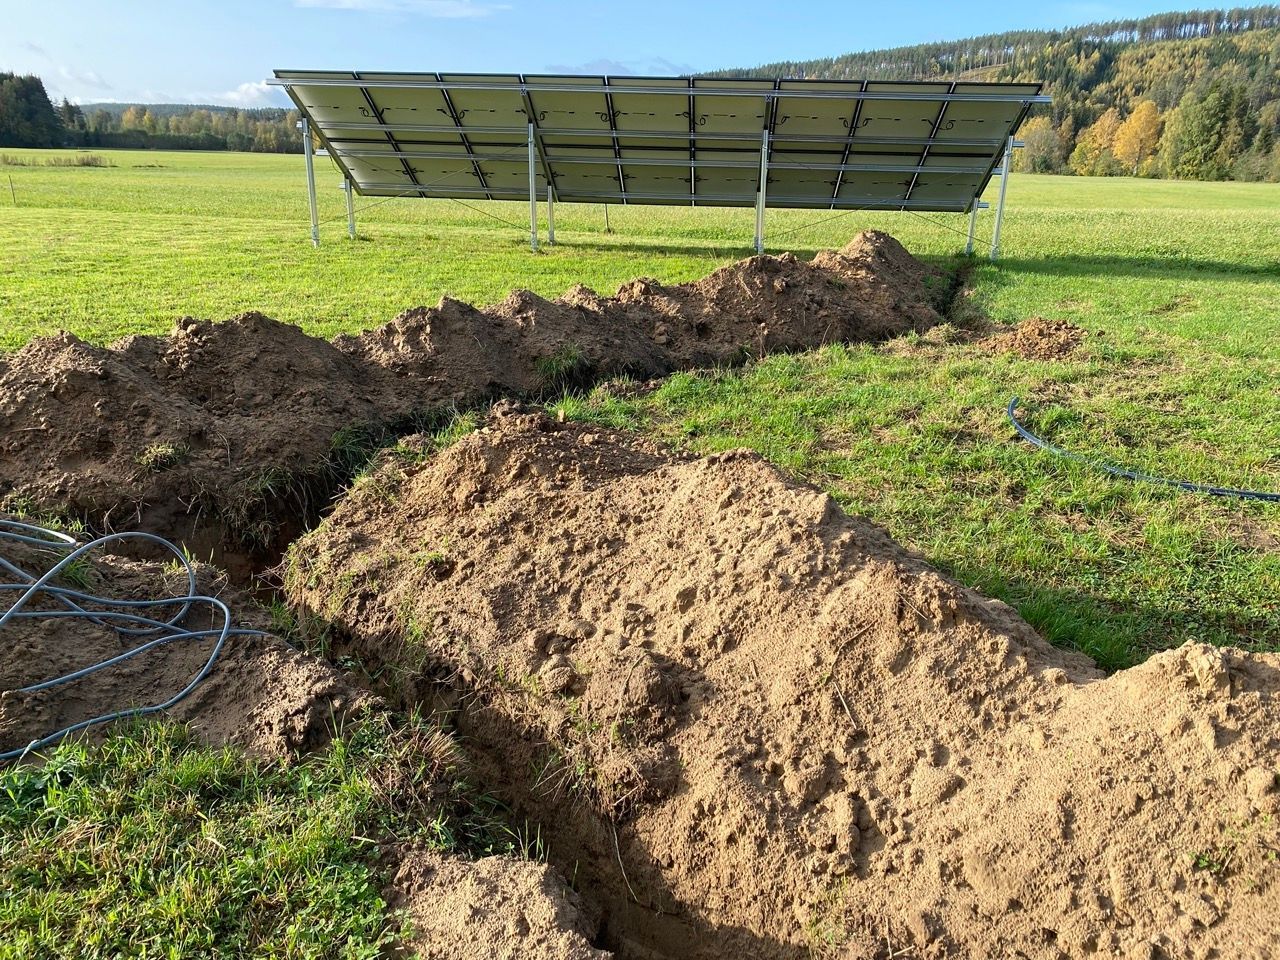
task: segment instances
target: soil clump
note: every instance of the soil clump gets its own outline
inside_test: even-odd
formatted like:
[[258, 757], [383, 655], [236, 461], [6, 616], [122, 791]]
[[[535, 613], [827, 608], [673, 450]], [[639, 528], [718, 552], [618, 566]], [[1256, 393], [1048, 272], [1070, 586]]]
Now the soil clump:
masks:
[[500, 857], [465, 860], [422, 849], [402, 851], [388, 896], [390, 908], [407, 911], [414, 928], [413, 939], [402, 947], [423, 960], [609, 960], [610, 954], [589, 945], [595, 931], [590, 908], [577, 894], [567, 888], [554, 869], [545, 864]]
[[1011, 353], [1031, 360], [1055, 360], [1067, 358], [1078, 350], [1087, 335], [1087, 331], [1065, 320], [1052, 320], [1035, 316], [1022, 321], [1013, 327], [987, 338], [984, 343], [990, 353]]

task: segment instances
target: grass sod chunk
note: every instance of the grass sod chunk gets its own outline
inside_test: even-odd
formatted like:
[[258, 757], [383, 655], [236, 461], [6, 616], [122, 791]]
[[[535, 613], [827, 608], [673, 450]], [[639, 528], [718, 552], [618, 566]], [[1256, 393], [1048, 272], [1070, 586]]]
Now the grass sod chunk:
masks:
[[0, 875], [7, 895], [0, 899], [0, 957], [133, 955], [142, 952], [180, 956], [377, 957], [404, 932], [397, 917], [387, 915], [372, 837], [385, 834], [387, 810], [378, 794], [379, 765], [395, 759], [395, 734], [370, 722], [370, 731], [293, 766], [257, 761], [228, 750], [200, 746], [182, 728], [146, 724], [91, 749], [71, 742], [56, 749], [46, 767], [14, 766], [0, 774]]

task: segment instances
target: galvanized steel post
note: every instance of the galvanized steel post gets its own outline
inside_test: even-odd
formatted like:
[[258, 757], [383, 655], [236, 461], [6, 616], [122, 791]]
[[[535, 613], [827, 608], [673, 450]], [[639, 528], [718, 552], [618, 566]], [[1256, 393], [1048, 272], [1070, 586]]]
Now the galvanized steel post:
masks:
[[348, 231], [349, 239], [355, 240], [357, 235], [352, 185], [349, 179], [344, 178], [343, 185], [345, 196], [348, 224]]
[[536, 187], [536, 161], [535, 130], [534, 125], [531, 121], [528, 125], [528, 173], [530, 212], [530, 240], [531, 250], [535, 252], [538, 250], [537, 212], [538, 199]]
[[769, 140], [769, 132], [767, 127], [763, 130], [762, 139], [759, 187], [756, 199], [756, 220], [754, 246], [757, 254], [762, 254], [764, 250], [764, 232], [765, 212], [768, 172]]
[[1001, 173], [1001, 179], [998, 204], [990, 254], [990, 260], [995, 261], [999, 256], [1001, 231], [1008, 183], [1011, 171], [1014, 137], [1010, 136], [1007, 140]]
[[547, 183], [547, 190], [548, 224], [548, 245], [555, 245], [554, 197], [553, 188], [551, 183]]
[[313, 246], [319, 246], [319, 227], [312, 140], [309, 121], [304, 118], [301, 122], [308, 187], [309, 206], [310, 210], [311, 236]]

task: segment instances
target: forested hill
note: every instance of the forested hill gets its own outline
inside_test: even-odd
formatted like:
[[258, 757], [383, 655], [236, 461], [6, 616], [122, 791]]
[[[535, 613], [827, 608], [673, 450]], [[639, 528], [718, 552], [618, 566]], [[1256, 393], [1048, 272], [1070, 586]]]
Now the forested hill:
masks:
[[0, 147], [52, 147], [221, 150], [269, 152], [302, 152], [302, 138], [296, 127], [298, 111], [279, 108], [237, 108], [207, 105], [99, 103], [79, 105], [65, 99], [59, 104], [52, 103], [40, 78], [0, 72]]
[[1020, 162], [1029, 169], [1096, 174], [1122, 173], [1208, 179], [1280, 179], [1280, 6], [1269, 6], [1161, 14], [1141, 19], [1095, 23], [1058, 31], [1015, 31], [958, 40], [714, 72], [713, 77], [772, 76], [832, 79], [931, 79], [1042, 80], [1055, 101], [1024, 128], [1029, 145]]
[[[1271, 6], [1161, 14], [1141, 19], [1097, 23], [1056, 31], [1019, 31], [800, 62], [782, 62], [706, 74], [715, 77], [756, 76], [840, 79], [963, 79], [1005, 81], [1042, 80], [1055, 102], [1038, 108], [1019, 133], [1028, 146], [1016, 155], [1019, 167], [1040, 172], [1206, 179], [1280, 180], [1280, 6]], [[278, 108], [253, 110], [177, 105], [52, 105], [39, 78], [0, 72], [0, 146], [144, 147], [278, 151], [301, 151], [296, 112]]]
[[149, 112], [158, 117], [184, 116], [196, 111], [206, 111], [213, 113], [234, 114], [242, 110], [247, 113], [265, 116], [283, 115], [286, 111], [282, 108], [269, 107], [261, 108], [240, 108], [221, 105], [193, 103], [162, 103], [104, 101], [106, 102], [89, 102], [78, 104], [87, 115], [101, 110], [119, 120], [130, 108], [142, 112]]

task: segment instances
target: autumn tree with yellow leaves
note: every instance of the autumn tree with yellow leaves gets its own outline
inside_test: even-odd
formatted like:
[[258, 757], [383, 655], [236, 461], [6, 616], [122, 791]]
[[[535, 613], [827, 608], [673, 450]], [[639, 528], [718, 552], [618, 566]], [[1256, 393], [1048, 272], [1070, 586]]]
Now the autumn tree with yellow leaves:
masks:
[[1142, 100], [1130, 115], [1117, 129], [1111, 150], [1116, 159], [1125, 166], [1126, 171], [1136, 176], [1144, 172], [1144, 166], [1155, 157], [1160, 140], [1161, 117], [1157, 106], [1152, 100]]
[[1096, 122], [1082, 131], [1068, 161], [1072, 171], [1078, 175], [1103, 176], [1114, 174], [1118, 165], [1114, 153], [1114, 145], [1122, 123], [1119, 111], [1113, 107], [1103, 113]]

